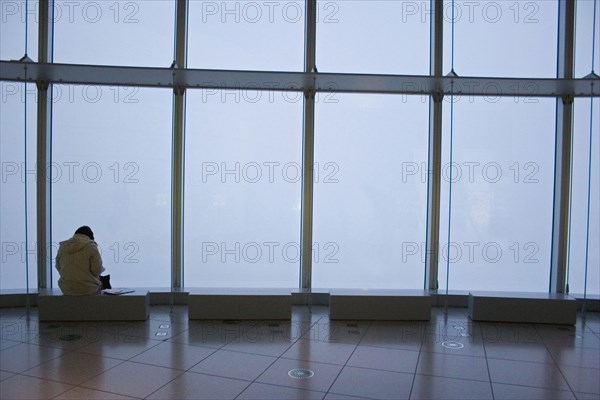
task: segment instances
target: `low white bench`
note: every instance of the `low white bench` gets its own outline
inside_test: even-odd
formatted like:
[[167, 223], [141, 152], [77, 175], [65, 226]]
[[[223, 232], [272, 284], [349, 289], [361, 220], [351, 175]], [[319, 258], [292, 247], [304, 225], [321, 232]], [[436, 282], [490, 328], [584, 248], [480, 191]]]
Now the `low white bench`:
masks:
[[279, 320], [291, 319], [292, 311], [292, 301], [291, 290], [267, 289], [227, 289], [207, 288], [190, 290], [188, 297], [188, 311], [189, 319], [212, 320], [246, 320], [250, 319], [257, 320]]
[[147, 320], [149, 313], [149, 291], [139, 291], [118, 295], [107, 295], [103, 294], [84, 296], [75, 296], [63, 295], [59, 289], [41, 290], [37, 298], [39, 321], [142, 321]]
[[329, 316], [330, 320], [376, 320], [415, 321], [430, 320], [433, 300], [428, 291], [416, 290], [340, 290], [331, 290], [330, 295]]
[[571, 325], [576, 323], [577, 309], [577, 300], [565, 294], [509, 292], [471, 292], [468, 299], [469, 315], [473, 321], [530, 323], [565, 324]]

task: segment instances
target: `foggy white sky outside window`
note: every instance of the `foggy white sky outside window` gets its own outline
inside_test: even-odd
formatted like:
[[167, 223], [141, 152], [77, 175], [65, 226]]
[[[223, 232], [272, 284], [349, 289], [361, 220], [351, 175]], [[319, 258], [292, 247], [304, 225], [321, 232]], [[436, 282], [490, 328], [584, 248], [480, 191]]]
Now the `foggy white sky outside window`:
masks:
[[187, 116], [185, 228], [185, 281], [187, 286], [240, 287], [295, 287], [298, 281], [300, 238], [300, 205], [302, 96], [296, 93], [244, 91], [199, 91], [191, 91], [187, 101]]
[[[283, 246], [300, 241], [300, 182], [281, 172], [284, 165], [301, 164], [302, 98], [287, 98], [280, 92], [212, 92], [190, 89], [187, 96], [185, 174], [185, 286], [297, 287], [299, 263], [289, 245], [284, 258]], [[319, 253], [313, 264], [313, 287], [423, 288], [427, 182], [422, 173], [427, 163], [428, 98], [413, 96], [338, 94], [317, 99], [315, 121], [315, 158], [320, 180], [314, 188], [314, 247]], [[80, 224], [90, 224], [95, 231], [109, 272], [121, 286], [170, 286], [171, 90], [72, 86], [56, 87], [61, 92], [53, 107], [53, 161], [61, 167], [62, 178], [53, 183], [52, 241], [65, 240]], [[453, 158], [463, 169], [463, 177], [453, 185], [451, 241], [458, 243], [464, 257], [450, 264], [449, 290], [487, 289], [544, 291], [548, 289], [554, 159], [555, 100], [531, 98], [496, 98], [492, 95], [486, 98], [461, 98], [455, 102]], [[426, 75], [429, 71], [429, 2], [357, 1], [318, 1], [317, 64], [319, 71]], [[260, 3], [189, 1], [188, 68], [303, 71], [304, 2], [279, 2], [270, 8]], [[455, 2], [454, 69], [459, 76], [555, 77], [558, 6], [556, 1]], [[167, 0], [139, 1], [55, 2], [61, 12], [54, 24], [54, 62], [63, 63], [169, 67], [173, 59], [174, 3]], [[24, 85], [2, 81], [1, 153], [3, 166], [17, 165], [20, 171], [1, 180], [1, 229], [3, 249], [0, 289], [25, 288], [23, 163]], [[582, 293], [589, 122], [589, 100], [575, 101], [572, 227], [570, 265], [571, 292]], [[591, 61], [592, 1], [578, 1], [576, 44], [576, 77], [583, 77], [599, 65], [600, 50]], [[14, 15], [7, 0], [1, 0], [0, 59], [19, 59], [24, 55], [25, 27], [21, 11]], [[595, 99], [595, 115], [590, 243], [598, 243], [599, 100]], [[28, 167], [35, 166], [35, 94], [28, 94]], [[598, 247], [590, 246], [588, 293], [600, 293]], [[451, 71], [451, 2], [445, 2], [444, 73]], [[29, 242], [35, 248], [35, 176], [29, 175]], [[447, 242], [448, 182], [442, 178], [440, 243]], [[450, 100], [445, 98], [442, 161], [449, 162]], [[37, 60], [37, 24], [30, 13], [28, 54]], [[35, 253], [29, 254], [31, 288], [36, 286]], [[490, 162], [500, 165], [502, 178], [496, 183], [491, 175]], [[440, 288], [446, 286], [445, 258], [440, 255]], [[235, 174], [222, 176], [222, 166], [234, 169], [239, 165], [238, 184]], [[256, 165], [261, 167], [262, 180], [252, 182]], [[474, 167], [474, 182], [468, 181], [468, 164]], [[269, 165], [276, 169], [273, 182], [268, 181]], [[499, 246], [503, 257], [489, 261]], [[238, 254], [222, 253], [239, 245]], [[74, 179], [69, 181], [69, 165], [73, 165]], [[466, 258], [469, 250], [474, 250], [474, 261]], [[257, 261], [255, 242], [263, 255]], [[94, 182], [99, 167], [103, 177]]]
[[[57, 242], [69, 237], [80, 224], [90, 225], [101, 248], [105, 267], [117, 286], [166, 286], [170, 279], [170, 180], [172, 90], [165, 89], [70, 86], [73, 93], [68, 93], [69, 88], [62, 88], [62, 97], [53, 107], [53, 161], [62, 167], [63, 177], [53, 187], [53, 240]], [[155, 66], [168, 67], [172, 61], [174, 18], [174, 3], [166, 1], [146, 2], [98, 2], [71, 8], [71, 15], [65, 4], [61, 4], [63, 13], [54, 30], [54, 61], [62, 63]], [[72, 182], [67, 179], [65, 167], [73, 163], [74, 178]]]

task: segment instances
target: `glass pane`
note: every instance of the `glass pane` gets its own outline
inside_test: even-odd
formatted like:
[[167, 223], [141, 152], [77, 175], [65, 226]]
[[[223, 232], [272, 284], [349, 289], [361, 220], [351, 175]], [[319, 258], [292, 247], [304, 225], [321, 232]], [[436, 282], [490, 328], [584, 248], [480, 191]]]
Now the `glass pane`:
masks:
[[[530, 98], [464, 98], [455, 98], [453, 140], [453, 161], [449, 164], [450, 103], [445, 102], [444, 116], [441, 205], [439, 275], [440, 289], [444, 289], [447, 282], [446, 268], [449, 259], [449, 290], [485, 290], [547, 292], [549, 287], [551, 245], [554, 160], [555, 100]], [[448, 188], [452, 180], [452, 197], [450, 242], [448, 246]]]
[[600, 63], [600, 8], [596, 0], [597, 15], [595, 20], [596, 24], [595, 31], [595, 59], [592, 65], [592, 44], [594, 13], [594, 1], [579, 1], [576, 5], [576, 23], [575, 46], [575, 77], [580, 78], [586, 76], [593, 70], [598, 74]]
[[569, 289], [572, 294], [581, 295], [585, 292], [592, 295], [600, 295], [600, 252], [598, 244], [600, 240], [600, 181], [597, 174], [600, 169], [599, 133], [600, 129], [600, 101], [594, 99], [592, 139], [592, 155], [589, 227], [587, 286], [583, 285], [586, 281], [585, 275], [587, 228], [588, 184], [589, 173], [590, 117], [590, 99], [575, 99], [574, 124], [571, 208], [571, 219], [569, 243]]
[[[27, 84], [12, 82], [0, 82], [2, 97], [0, 111], [0, 157], [1, 163], [0, 200], [0, 240], [1, 246], [0, 289], [27, 289], [27, 279], [30, 288], [37, 288], [36, 185], [36, 107], [37, 97], [35, 84]], [[27, 153], [25, 156], [25, 141], [27, 141]], [[27, 208], [25, 193], [27, 188]], [[27, 163], [24, 162], [27, 155]]]
[[454, 15], [454, 70], [460, 76], [541, 77], [556, 78], [558, 2], [554, 0], [548, 1], [531, 1], [527, 0], [507, 1], [455, 1], [452, 8], [452, 0], [444, 2], [444, 71], [450, 71], [452, 63], [452, 21]]
[[[576, 98], [574, 103], [573, 146], [571, 201], [571, 214], [569, 244], [568, 281], [570, 293], [579, 296], [600, 294], [600, 251], [597, 245], [600, 241], [599, 190], [599, 157], [600, 103], [596, 98], [591, 111], [589, 99]], [[596, 14], [595, 43], [594, 60], [592, 60], [594, 1], [577, 2], [576, 26], [575, 77], [587, 76], [593, 69], [597, 74], [600, 58], [600, 18]], [[591, 185], [590, 190], [589, 239], [587, 233], [588, 181]], [[589, 167], [590, 133], [590, 123], [592, 123], [592, 143], [591, 178]], [[586, 278], [586, 250], [587, 254], [587, 281]], [[593, 121], [589, 120], [592, 111]]]
[[104, 265], [114, 287], [132, 286], [137, 287], [168, 286], [170, 282], [170, 189], [172, 118], [172, 91], [167, 89], [147, 89], [57, 85], [54, 90], [55, 100], [53, 115], [52, 214], [53, 240], [57, 242], [68, 239], [80, 225], [89, 225], [101, 250]]
[[276, 70], [299, 71], [303, 70], [304, 50], [304, 1], [264, 2], [220, 1], [191, 1], [189, 7], [189, 53], [188, 64], [190, 68], [246, 70]]
[[299, 276], [300, 205], [301, 177], [301, 150], [303, 97], [302, 93], [200, 90], [188, 91], [186, 132], [185, 215], [185, 286], [190, 287], [297, 287]]
[[38, 17], [39, 1], [35, 0], [26, 1], [6, 1], [4, 0], [0, 2], [0, 59], [5, 60], [20, 60], [26, 52], [31, 60], [37, 61], [38, 57]]
[[429, 73], [429, 49], [430, 25], [429, 2], [395, 1], [376, 0], [372, 1], [318, 1], [317, 44], [316, 64], [320, 72], [342, 72], [392, 74], [416, 74], [425, 75]]
[[173, 60], [174, 44], [174, 18], [175, 2], [168, 0], [136, 1], [121, 0], [103, 1], [59, 1], [55, 2], [54, 25], [54, 61], [60, 63], [170, 67]]
[[428, 118], [428, 97], [411, 96], [338, 94], [318, 99], [315, 118], [315, 153], [313, 273], [313, 288], [413, 288], [424, 288], [424, 244], [426, 228]]

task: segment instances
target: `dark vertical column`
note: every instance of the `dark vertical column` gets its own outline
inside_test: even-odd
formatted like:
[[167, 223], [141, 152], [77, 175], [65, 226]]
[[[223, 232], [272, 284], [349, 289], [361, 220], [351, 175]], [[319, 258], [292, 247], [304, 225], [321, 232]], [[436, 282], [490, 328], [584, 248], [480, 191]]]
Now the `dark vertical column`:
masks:
[[[37, 215], [37, 256], [38, 288], [50, 288], [52, 283], [51, 234], [51, 185], [48, 173], [51, 160], [52, 140], [52, 86], [48, 82], [37, 81], [37, 122], [36, 189], [37, 197], [36, 201]], [[52, 16], [53, 0], [39, 0], [38, 62], [42, 64], [52, 63], [53, 53]]]
[[[302, 175], [301, 224], [300, 289], [310, 291], [312, 287], [312, 266], [313, 208], [313, 177], [314, 155], [314, 128], [315, 90], [305, 90], [304, 96], [303, 134]], [[305, 7], [305, 63], [304, 72], [316, 72], [315, 62], [316, 50], [316, 0], [306, 0]]]
[[[555, 159], [553, 217], [550, 292], [557, 293], [565, 293], [566, 289], [567, 259], [568, 249], [569, 209], [571, 183], [570, 179], [573, 115], [573, 97], [565, 96], [557, 99], [556, 113], [555, 144]], [[557, 61], [558, 59], [557, 78], [564, 79], [572, 79], [574, 72], [575, 9], [575, 1], [569, 0], [561, 0], [559, 4], [558, 38]]]
[[[172, 169], [171, 237], [171, 284], [173, 288], [181, 288], [183, 284], [183, 250], [184, 242], [183, 238], [184, 192], [185, 116], [185, 101], [186, 89], [174, 82], [173, 97]], [[174, 77], [177, 71], [187, 67], [187, 34], [188, 12], [188, 0], [176, 0], [175, 59], [172, 66], [174, 70]]]
[[[439, 229], [440, 209], [441, 150], [442, 142], [442, 107], [443, 97], [441, 86], [438, 93], [431, 96], [430, 100], [429, 117], [428, 177], [427, 214], [427, 229], [425, 259], [425, 289], [438, 290]], [[443, 55], [443, 0], [431, 0], [432, 16], [430, 23], [431, 36], [430, 57], [430, 75], [438, 78], [442, 77]]]

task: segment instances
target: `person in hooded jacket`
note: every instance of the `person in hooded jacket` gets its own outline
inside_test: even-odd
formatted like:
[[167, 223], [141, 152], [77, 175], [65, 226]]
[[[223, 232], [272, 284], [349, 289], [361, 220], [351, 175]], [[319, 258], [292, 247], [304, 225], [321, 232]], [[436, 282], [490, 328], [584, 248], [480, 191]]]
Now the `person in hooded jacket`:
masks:
[[58, 284], [64, 295], [89, 295], [98, 293], [102, 290], [102, 285], [99, 277], [104, 270], [100, 253], [97, 244], [94, 240], [93, 231], [87, 226], [82, 226], [76, 230], [74, 235], [70, 239], [60, 242], [55, 265], [60, 275]]

